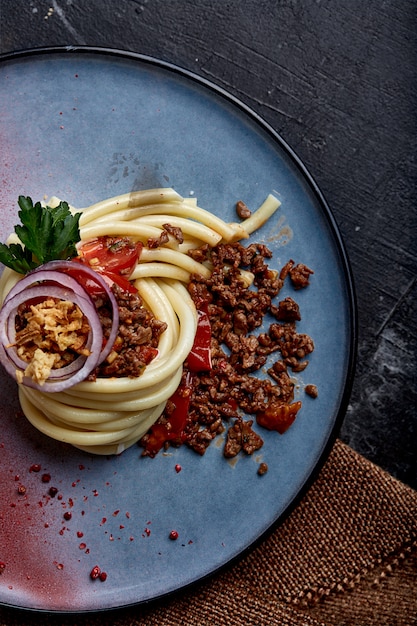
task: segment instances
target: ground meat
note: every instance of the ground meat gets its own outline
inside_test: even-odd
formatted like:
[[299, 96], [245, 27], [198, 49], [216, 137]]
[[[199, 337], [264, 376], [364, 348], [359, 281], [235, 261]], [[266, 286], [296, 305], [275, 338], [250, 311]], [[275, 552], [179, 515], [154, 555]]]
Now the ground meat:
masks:
[[264, 462], [263, 462], [259, 465], [257, 473], [261, 476], [267, 473], [268, 469], [268, 465]]
[[271, 305], [271, 312], [277, 320], [286, 322], [290, 322], [297, 321], [301, 320], [300, 310], [298, 304], [290, 297], [286, 297], [283, 301], [279, 302], [278, 307], [274, 305]]
[[201, 263], [207, 260], [209, 256], [209, 246], [208, 244], [204, 244], [204, 245], [198, 248], [189, 250], [188, 255], [195, 260]]
[[[114, 376], [123, 377], [136, 377], [141, 375], [149, 363], [156, 355], [160, 336], [167, 327], [166, 323], [156, 319], [150, 311], [143, 306], [143, 302], [139, 294], [125, 291], [114, 284], [113, 290], [119, 309], [119, 331], [112, 350], [108, 358], [93, 371], [88, 380], [93, 380], [97, 377], [110, 377]], [[100, 302], [99, 315], [106, 337], [109, 333], [111, 325], [110, 315], [105, 303]]]
[[280, 279], [283, 281], [285, 280], [288, 275], [290, 271], [294, 266], [294, 262], [291, 258], [282, 268], [279, 274]]
[[179, 243], [183, 243], [184, 239], [182, 230], [178, 227], [173, 226], [168, 223], [163, 225], [163, 229], [160, 235], [156, 238], [149, 238], [147, 242], [147, 247], [150, 249], [154, 249], [164, 245], [169, 242], [169, 235], [175, 238]]
[[280, 349], [285, 362], [295, 371], [298, 372], [304, 370], [308, 363], [307, 361], [300, 361], [303, 359], [314, 350], [314, 344], [311, 338], [305, 334], [299, 334], [294, 330], [293, 332], [289, 331], [284, 334]]
[[306, 384], [305, 390], [306, 394], [312, 397], [313, 398], [317, 398], [318, 396], [318, 390], [316, 385], [312, 384], [308, 384], [307, 386]]
[[245, 203], [241, 200], [236, 203], [236, 212], [239, 218], [243, 220], [248, 218], [252, 215], [250, 210]]
[[243, 419], [239, 419], [228, 429], [224, 452], [224, 456], [227, 458], [231, 458], [237, 455], [242, 449], [246, 454], [250, 455], [263, 446], [263, 440], [252, 428], [253, 420], [244, 421]]
[[[214, 269], [210, 278], [192, 274], [188, 289], [196, 305], [203, 300], [208, 306], [212, 336], [211, 345], [212, 371], [194, 376], [189, 409], [182, 442], [202, 455], [215, 437], [227, 428], [227, 433], [224, 454], [229, 458], [242, 450], [249, 454], [260, 448], [262, 440], [252, 427], [254, 420], [243, 421], [242, 412], [254, 416], [265, 411], [268, 406], [291, 403], [294, 398], [294, 384], [288, 370], [301, 371], [307, 364], [306, 356], [314, 349], [313, 341], [307, 335], [297, 333], [296, 323], [301, 317], [298, 305], [289, 297], [275, 305], [273, 300], [279, 293], [285, 280], [295, 266], [291, 259], [279, 273], [269, 268], [267, 262], [272, 256], [270, 250], [263, 244], [251, 244], [247, 248], [238, 243], [222, 244], [212, 248], [206, 245], [188, 254], [200, 262], [209, 261]], [[268, 377], [254, 376], [266, 363], [268, 357], [276, 352], [276, 358], [267, 371]], [[247, 288], [241, 273], [242, 268], [254, 274], [254, 284]], [[270, 315], [271, 322], [267, 330], [259, 333], [254, 332], [264, 323], [266, 315]], [[159, 419], [166, 420], [166, 414]]]
[[304, 288], [309, 285], [309, 279], [310, 275], [314, 273], [313, 270], [309, 269], [306, 265], [302, 264], [298, 264], [289, 271], [290, 278], [293, 284], [295, 289], [299, 289]]
[[159, 247], [163, 245], [164, 244], [168, 243], [169, 239], [168, 231], [164, 230], [163, 230], [159, 236], [160, 237], [154, 238], [148, 238], [147, 243], [147, 247], [150, 249], [154, 249]]
[[178, 242], [179, 243], [183, 243], [184, 239], [182, 229], [179, 227], [172, 226], [172, 225], [168, 223], [163, 225], [164, 230], [169, 234], [173, 236]]

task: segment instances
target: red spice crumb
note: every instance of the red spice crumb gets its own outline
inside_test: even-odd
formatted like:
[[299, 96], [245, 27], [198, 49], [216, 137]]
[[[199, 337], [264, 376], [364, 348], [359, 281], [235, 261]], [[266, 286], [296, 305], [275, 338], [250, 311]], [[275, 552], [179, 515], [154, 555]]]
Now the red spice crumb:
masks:
[[150, 536], [151, 534], [151, 530], [148, 528], [146, 528], [145, 527], [144, 532], [146, 536]]
[[182, 468], [180, 464], [176, 464], [175, 466], [175, 470], [178, 474], [182, 469]]
[[58, 491], [59, 490], [55, 487], [51, 487], [48, 492], [51, 497], [55, 497], [57, 495]]
[[101, 573], [101, 568], [97, 565], [93, 567], [90, 573], [90, 578], [93, 580], [98, 579]]
[[179, 536], [178, 532], [176, 530], [172, 530], [169, 535], [169, 539], [175, 541], [173, 540], [177, 540]]
[[113, 516], [116, 517], [120, 512], [120, 510], [116, 510], [113, 512]]
[[130, 519], [130, 513], [128, 512], [126, 512], [125, 516], [126, 514], [126, 518]]
[[45, 522], [44, 525], [45, 528], [49, 528], [49, 523]]
[[68, 511], [66, 511], [63, 516], [66, 521], [69, 521], [72, 517], [72, 513]]
[[43, 483], [49, 483], [51, 479], [51, 475], [47, 473], [46, 473], [42, 475], [41, 479]]
[[57, 569], [59, 570], [63, 570], [64, 569], [64, 565], [62, 563], [58, 563], [57, 565]]
[[107, 573], [103, 571], [104, 572], [101, 572], [99, 576], [100, 580], [100, 581], [104, 582], [107, 578]]
[[0, 574], [2, 574], [6, 567], [6, 564], [4, 562], [0, 561]]
[[20, 480], [20, 476], [19, 475], [15, 475], [14, 479], [15, 481], [19, 481]]
[[119, 528], [122, 529], [126, 528], [125, 527], [124, 525], [120, 524]]
[[80, 470], [84, 470], [85, 468], [86, 467], [82, 464], [80, 464], [79, 467]]
[[86, 547], [86, 543], [83, 542], [79, 544], [79, 548], [80, 550], [84, 550]]
[[41, 465], [39, 464], [34, 464], [29, 468], [29, 472], [33, 472], [37, 473], [40, 472], [41, 468]]
[[93, 495], [96, 497], [99, 495], [97, 490], [95, 488], [93, 491]]
[[19, 485], [17, 490], [19, 495], [25, 495], [26, 491], [26, 487], [23, 485]]
[[62, 494], [59, 494], [58, 496], [58, 500], [62, 500], [63, 498]]
[[106, 517], [103, 517], [101, 521], [100, 526], [104, 525], [106, 523], [107, 519]]
[[82, 531], [77, 531], [77, 536], [78, 538], [82, 538], [84, 534]]

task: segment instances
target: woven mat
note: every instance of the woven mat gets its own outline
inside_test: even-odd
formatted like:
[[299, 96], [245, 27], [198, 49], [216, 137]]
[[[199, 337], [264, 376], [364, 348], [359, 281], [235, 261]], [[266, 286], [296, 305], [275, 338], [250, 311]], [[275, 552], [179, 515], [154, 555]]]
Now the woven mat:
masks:
[[51, 616], [0, 610], [0, 625], [48, 625], [52, 624], [94, 626], [109, 624], [116, 626], [202, 626], [207, 625], [226, 626], [351, 626], [411, 626], [417, 623], [417, 493], [391, 477], [338, 440], [316, 481], [288, 519], [253, 551], [232, 568], [204, 582], [198, 587], [155, 606], [130, 608], [122, 612], [83, 616]]

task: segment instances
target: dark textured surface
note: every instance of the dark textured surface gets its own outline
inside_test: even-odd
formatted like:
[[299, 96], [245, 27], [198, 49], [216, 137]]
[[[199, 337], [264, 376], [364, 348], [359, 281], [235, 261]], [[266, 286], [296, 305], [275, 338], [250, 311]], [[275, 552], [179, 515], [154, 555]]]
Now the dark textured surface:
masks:
[[248, 0], [214, 1], [142, 0], [2, 0], [0, 7], [0, 53], [34, 47], [56, 45], [86, 45], [111, 47], [143, 53], [180, 65], [218, 84], [250, 106], [276, 129], [302, 159], [326, 197], [342, 233], [351, 263], [357, 292], [359, 323], [359, 344], [357, 370], [350, 403], [341, 433], [342, 439], [359, 452], [411, 486], [417, 488], [416, 352], [416, 199], [415, 130], [416, 106], [416, 8], [414, 0]]

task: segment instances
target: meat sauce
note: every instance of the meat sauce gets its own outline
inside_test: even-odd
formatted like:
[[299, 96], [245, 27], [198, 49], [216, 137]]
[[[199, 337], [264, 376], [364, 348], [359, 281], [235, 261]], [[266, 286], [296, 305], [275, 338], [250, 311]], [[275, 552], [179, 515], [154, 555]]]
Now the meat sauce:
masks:
[[[205, 246], [189, 253], [195, 260], [209, 262], [214, 270], [208, 279], [192, 274], [188, 289], [199, 313], [199, 321], [195, 345], [185, 366], [182, 381], [176, 393], [167, 404], [165, 411], [140, 442], [144, 456], [155, 456], [160, 449], [185, 444], [202, 456], [217, 435], [226, 431], [224, 457], [231, 458], [242, 452], [252, 454], [263, 446], [262, 436], [253, 428], [255, 423], [260, 427], [283, 434], [293, 423], [303, 403], [294, 400], [294, 384], [290, 373], [303, 371], [308, 363], [306, 358], [314, 349], [314, 342], [308, 335], [297, 332], [296, 324], [301, 318], [299, 307], [291, 297], [276, 301], [286, 279], [290, 279], [295, 289], [307, 288], [312, 270], [291, 260], [278, 272], [270, 269], [267, 262], [273, 255], [265, 245], [255, 244], [244, 247], [240, 243], [220, 244], [213, 248]], [[267, 363], [267, 358], [274, 353], [275, 359], [267, 370], [268, 377], [255, 376]], [[242, 277], [241, 269], [254, 274], [253, 286], [247, 287]], [[273, 317], [267, 331], [255, 333], [262, 325], [267, 314]], [[244, 419], [243, 414], [249, 415], [252, 419]]]

